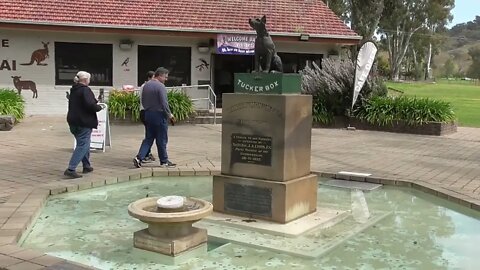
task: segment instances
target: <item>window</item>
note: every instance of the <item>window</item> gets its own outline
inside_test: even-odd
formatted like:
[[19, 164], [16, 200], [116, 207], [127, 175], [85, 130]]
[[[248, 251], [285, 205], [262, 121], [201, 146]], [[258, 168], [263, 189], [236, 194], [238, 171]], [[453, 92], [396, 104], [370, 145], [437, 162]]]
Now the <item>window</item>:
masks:
[[149, 70], [154, 71], [159, 67], [164, 67], [169, 70], [169, 74], [168, 79], [165, 84], [167, 86], [181, 86], [182, 84], [191, 85], [191, 47], [177, 47], [155, 46], [138, 46], [138, 85], [143, 84], [146, 79], [146, 74]]
[[55, 81], [56, 85], [69, 85], [73, 84], [73, 79], [77, 72], [82, 70], [91, 73], [91, 80], [90, 85], [97, 86], [113, 86], [112, 79], [113, 51], [112, 44], [100, 44], [55, 42]]
[[305, 68], [306, 66], [313, 67], [313, 62], [321, 68], [321, 64], [323, 56], [322, 54], [305, 54], [283, 53], [278, 53], [282, 60], [283, 68], [284, 73], [297, 73]]

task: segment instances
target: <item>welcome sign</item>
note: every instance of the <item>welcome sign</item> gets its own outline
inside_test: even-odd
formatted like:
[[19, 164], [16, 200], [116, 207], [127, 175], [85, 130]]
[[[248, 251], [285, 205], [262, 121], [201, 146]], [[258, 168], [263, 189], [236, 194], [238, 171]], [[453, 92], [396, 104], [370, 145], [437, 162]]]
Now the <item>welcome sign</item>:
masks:
[[247, 55], [254, 55], [255, 40], [256, 36], [254, 35], [227, 34], [217, 34], [217, 54], [224, 54]]

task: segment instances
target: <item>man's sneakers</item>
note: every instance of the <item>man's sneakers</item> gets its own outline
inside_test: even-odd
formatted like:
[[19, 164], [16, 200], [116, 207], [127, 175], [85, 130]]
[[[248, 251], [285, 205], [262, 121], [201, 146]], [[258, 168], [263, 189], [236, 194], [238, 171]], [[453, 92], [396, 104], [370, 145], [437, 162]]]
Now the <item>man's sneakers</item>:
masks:
[[[176, 164], [172, 162], [167, 160], [166, 162], [160, 162], [160, 167], [168, 168], [172, 168], [176, 167]], [[138, 158], [138, 156], [135, 156], [133, 159], [133, 163], [136, 168], [140, 168], [142, 167], [142, 163], [143, 161]], [[151, 156], [150, 154], [149, 157]], [[152, 160], [151, 158], [150, 160]]]
[[160, 163], [160, 167], [171, 168], [173, 168], [177, 165], [176, 164], [171, 162], [172, 161], [165, 161], [167, 162], [162, 162]]
[[142, 162], [136, 155], [133, 159], [133, 163], [136, 168], [141, 168], [142, 166], [141, 162], [142, 164]]
[[66, 171], [65, 169], [64, 175], [69, 178], [72, 179], [81, 178], [82, 176], [83, 175], [79, 175], [76, 171], [74, 171], [67, 169]]
[[93, 172], [94, 168], [93, 170], [93, 167], [84, 167], [82, 173], [86, 174], [92, 172]]
[[142, 162], [148, 163], [151, 162], [155, 161], [155, 156], [154, 158], [153, 154], [150, 153], [147, 157], [144, 158]]

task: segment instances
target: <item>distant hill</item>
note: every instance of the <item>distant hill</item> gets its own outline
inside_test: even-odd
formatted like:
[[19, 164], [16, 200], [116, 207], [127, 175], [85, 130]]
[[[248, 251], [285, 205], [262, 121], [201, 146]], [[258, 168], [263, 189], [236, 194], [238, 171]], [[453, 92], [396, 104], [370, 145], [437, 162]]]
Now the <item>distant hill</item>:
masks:
[[472, 62], [468, 52], [469, 49], [474, 46], [480, 46], [480, 16], [476, 16], [476, 18], [472, 21], [455, 25], [451, 29], [446, 32], [446, 40], [441, 49], [439, 54], [434, 57], [434, 62], [433, 67], [435, 76], [442, 76], [444, 73], [444, 68], [445, 62], [451, 58], [455, 66], [455, 73], [459, 77], [463, 77], [470, 66]]

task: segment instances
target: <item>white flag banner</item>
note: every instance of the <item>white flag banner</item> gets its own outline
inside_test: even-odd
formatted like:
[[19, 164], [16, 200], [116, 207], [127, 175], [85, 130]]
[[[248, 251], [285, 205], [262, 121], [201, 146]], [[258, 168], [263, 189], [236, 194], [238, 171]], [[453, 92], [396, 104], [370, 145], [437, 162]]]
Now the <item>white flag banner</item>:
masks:
[[372, 42], [366, 42], [361, 48], [358, 54], [356, 64], [354, 85], [354, 89], [352, 103], [352, 109], [365, 82], [367, 78], [372, 66], [375, 59], [375, 56], [377, 52], [377, 46]]

